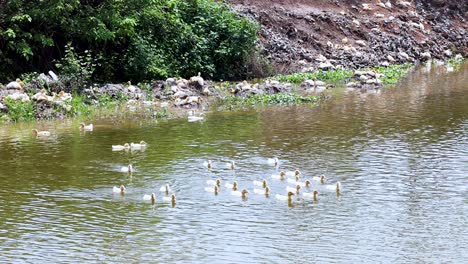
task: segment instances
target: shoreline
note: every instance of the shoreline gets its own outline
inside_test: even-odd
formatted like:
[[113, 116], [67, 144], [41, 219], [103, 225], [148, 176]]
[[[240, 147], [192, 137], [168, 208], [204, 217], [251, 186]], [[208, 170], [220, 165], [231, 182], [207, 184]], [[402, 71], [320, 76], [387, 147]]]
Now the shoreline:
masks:
[[[71, 119], [86, 120], [104, 117], [120, 118], [126, 116], [137, 116], [147, 119], [178, 118], [190, 115], [197, 116], [206, 112], [213, 107], [224, 110], [239, 110], [244, 108], [277, 105], [315, 104], [327, 99], [321, 96], [321, 92], [328, 89], [332, 89], [336, 86], [344, 86], [357, 89], [375, 89], [392, 86], [409, 73], [416, 64], [402, 64], [385, 67], [366, 68], [358, 70], [339, 69], [335, 70], [279, 75], [260, 80], [236, 82], [216, 82], [206, 81], [197, 75], [188, 80], [184, 79], [169, 78], [164, 81], [154, 81], [149, 84], [107, 84], [103, 86], [94, 85], [80, 93], [67, 93], [56, 90], [52, 92], [50, 87], [64, 87], [59, 84], [60, 78], [56, 81], [42, 74], [26, 83], [22, 89], [17, 90], [6, 89], [0, 86], [0, 124], [16, 122], [26, 122], [44, 120], [64, 120]], [[459, 58], [444, 62], [430, 61], [425, 63], [445, 64], [455, 68], [466, 60]], [[31, 87], [38, 84], [38, 80], [43, 80], [43, 87]]]

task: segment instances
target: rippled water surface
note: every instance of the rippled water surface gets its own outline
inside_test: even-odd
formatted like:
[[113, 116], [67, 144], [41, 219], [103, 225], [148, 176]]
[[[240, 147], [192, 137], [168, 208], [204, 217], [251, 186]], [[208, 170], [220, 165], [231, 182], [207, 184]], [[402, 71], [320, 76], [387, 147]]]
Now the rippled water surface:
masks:
[[[308, 106], [271, 108], [255, 111], [208, 114], [204, 122], [188, 123], [185, 119], [164, 121], [128, 120], [113, 122], [109, 120], [94, 120], [95, 131], [81, 134], [75, 121], [4, 126], [0, 128], [0, 262], [83, 262], [131, 263], [290, 263], [335, 262], [459, 263], [468, 258], [467, 204], [468, 200], [468, 65], [464, 65], [459, 72], [447, 73], [441, 68], [429, 71], [423, 66], [394, 88], [367, 91], [333, 90], [333, 100], [314, 108]], [[340, 197], [316, 183], [307, 192], [318, 189], [320, 201], [316, 202], [294, 198], [292, 208], [287, 202], [275, 199], [275, 194], [286, 194], [287, 182], [270, 179], [278, 170], [265, 161], [272, 156], [280, 159], [280, 170], [290, 171], [299, 168], [304, 179], [326, 174], [326, 184], [342, 183], [343, 191]], [[217, 178], [231, 182], [236, 179], [241, 187], [250, 191], [246, 200], [232, 195], [223, 187], [217, 196], [205, 191], [206, 181]], [[110, 145], [145, 140], [150, 145], [145, 151], [113, 152]], [[160, 186], [169, 183], [177, 196], [177, 206], [161, 202]], [[254, 194], [252, 181], [267, 178], [272, 194], [269, 198]], [[30, 132], [33, 126], [52, 131], [50, 139], [34, 139]], [[120, 171], [120, 167], [133, 163], [136, 170], [131, 178]], [[112, 187], [124, 184], [128, 190], [125, 196], [112, 193]], [[142, 199], [143, 194], [157, 193], [155, 206]], [[227, 169], [225, 163], [233, 159], [238, 167], [234, 171]], [[207, 170], [202, 164], [207, 159], [213, 160], [213, 170]]]

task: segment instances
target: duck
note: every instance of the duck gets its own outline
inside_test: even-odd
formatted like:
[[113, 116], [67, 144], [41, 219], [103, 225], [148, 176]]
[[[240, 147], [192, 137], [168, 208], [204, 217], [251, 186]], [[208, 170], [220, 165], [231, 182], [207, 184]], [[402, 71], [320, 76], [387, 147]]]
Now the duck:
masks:
[[130, 148], [133, 149], [138, 149], [145, 148], [147, 145], [148, 144], [144, 141], [140, 141], [140, 143], [130, 143]]
[[301, 174], [301, 172], [297, 169], [293, 171], [290, 171], [286, 172], [286, 175], [289, 176], [297, 176]]
[[296, 187], [295, 188], [288, 186], [286, 187], [286, 191], [291, 192], [295, 192], [296, 195], [297, 193], [297, 196], [300, 192], [301, 187], [300, 185], [296, 185]]
[[120, 168], [122, 169], [119, 171], [131, 174], [133, 171], [133, 167], [130, 163], [128, 166], [124, 166]]
[[114, 186], [113, 189], [113, 193], [119, 193], [123, 195], [125, 193], [126, 189], [124, 185], [122, 185], [119, 187]]
[[292, 179], [288, 178], [287, 181], [288, 183], [293, 184], [297, 184], [300, 180], [299, 176], [297, 175], [296, 174], [295, 179]]
[[220, 188], [216, 185], [212, 187], [211, 186], [207, 187], [205, 187], [205, 191], [215, 193], [213, 194], [218, 195], [219, 189]]
[[162, 186], [161, 186], [159, 190], [161, 192], [165, 192], [167, 196], [169, 193], [170, 191], [171, 193], [171, 189], [169, 185], [170, 184], [166, 184]]
[[235, 162], [233, 161], [229, 161], [231, 162], [226, 163], [226, 167], [229, 169], [234, 170], [235, 168]]
[[80, 130], [85, 131], [93, 131], [93, 124], [85, 125], [85, 123], [80, 123]]
[[325, 182], [325, 176], [323, 175], [319, 175], [321, 176], [316, 176], [312, 177], [312, 180], [319, 182], [322, 184], [326, 183]]
[[145, 194], [143, 197], [143, 200], [150, 200], [153, 205], [154, 205], [156, 201], [156, 197], [155, 193], [153, 193], [150, 195]]
[[260, 195], [264, 195], [269, 196], [270, 192], [270, 190], [269, 186], [264, 187], [266, 188], [260, 189], [255, 189], [252, 191], [256, 194]]
[[221, 180], [219, 179], [215, 179], [217, 180], [207, 180], [206, 183], [207, 185], [216, 186], [220, 187], [221, 185]]
[[341, 194], [342, 189], [341, 184], [339, 181], [337, 182], [335, 183], [337, 184], [331, 185], [327, 185], [325, 186], [325, 190], [330, 191], [334, 191], [338, 194], [337, 195]]
[[312, 191], [314, 192], [308, 193], [302, 193], [302, 196], [305, 198], [310, 198], [314, 200], [314, 201], [318, 201], [318, 191], [316, 190]]
[[195, 122], [204, 120], [204, 117], [202, 116], [188, 116], [188, 122]]
[[244, 189], [241, 191], [231, 191], [231, 195], [237, 196], [241, 196], [244, 200], [245, 199], [248, 192], [248, 190]]
[[171, 202], [173, 204], [177, 203], [176, 202], [176, 195], [174, 194], [172, 194], [171, 197], [164, 197], [161, 199], [165, 202]]
[[269, 158], [267, 159], [267, 163], [271, 165], [277, 166], [279, 162], [278, 158], [274, 157], [276, 158]]
[[238, 187], [238, 185], [237, 181], [235, 181], [231, 184], [227, 182], [226, 181], [225, 186], [227, 189], [231, 189], [235, 191], [236, 191]]
[[261, 181], [254, 180], [253, 183], [255, 186], [260, 186], [264, 188], [266, 188], [267, 184], [267, 181], [264, 179]]
[[303, 182], [296, 182], [296, 184], [301, 186], [302, 187], [307, 187], [307, 188], [311, 186], [311, 182], [310, 180], [306, 180]]
[[18, 78], [14, 81], [10, 82], [6, 85], [6, 89], [14, 89], [19, 90], [23, 88], [25, 84]]
[[112, 145], [112, 150], [115, 151], [128, 150], [130, 149], [130, 145], [127, 143], [123, 144], [125, 145]]
[[210, 169], [212, 168], [212, 161], [210, 160], [206, 161], [202, 164], [207, 168]]
[[290, 204], [292, 201], [292, 196], [295, 195], [294, 192], [289, 191], [287, 195], [287, 196], [276, 194], [275, 197], [277, 200], [285, 201], [288, 201]]
[[51, 132], [47, 131], [39, 131], [36, 129], [32, 129], [33, 135], [36, 137], [47, 137], [51, 135]]
[[271, 178], [276, 179], [282, 180], [286, 179], [286, 173], [283, 171], [281, 171], [279, 175], [271, 175]]

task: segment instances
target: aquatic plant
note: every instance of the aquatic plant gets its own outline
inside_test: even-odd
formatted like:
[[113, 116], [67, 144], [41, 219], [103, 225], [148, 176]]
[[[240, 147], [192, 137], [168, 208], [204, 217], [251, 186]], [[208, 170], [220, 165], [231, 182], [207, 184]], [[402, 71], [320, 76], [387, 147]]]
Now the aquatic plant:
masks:
[[35, 119], [35, 116], [34, 107], [31, 101], [29, 101], [23, 102], [19, 100], [15, 100], [8, 98], [7, 97], [4, 101], [6, 106], [8, 107], [8, 111], [7, 115], [8, 115], [10, 121], [14, 122], [23, 121], [30, 121]]
[[222, 103], [226, 108], [231, 110], [238, 109], [248, 107], [260, 106], [279, 105], [292, 105], [308, 103], [314, 104], [319, 100], [319, 96], [304, 96], [298, 95], [294, 93], [279, 93], [277, 94], [264, 94], [252, 95], [248, 97], [244, 98], [244, 97], [231, 96], [225, 97]]
[[338, 69], [336, 70], [326, 71], [320, 70], [313, 72], [299, 73], [295, 73], [287, 75], [277, 75], [272, 78], [281, 82], [289, 82], [295, 84], [299, 84], [306, 80], [319, 80], [330, 83], [335, 83], [344, 82], [349, 79], [353, 76], [353, 70]]
[[374, 70], [378, 72], [379, 73], [384, 75], [381, 79], [383, 84], [392, 85], [390, 84], [395, 84], [403, 77], [408, 73], [412, 65], [413, 64], [407, 63], [403, 64], [401, 64], [391, 65], [387, 67], [375, 67], [371, 69]]

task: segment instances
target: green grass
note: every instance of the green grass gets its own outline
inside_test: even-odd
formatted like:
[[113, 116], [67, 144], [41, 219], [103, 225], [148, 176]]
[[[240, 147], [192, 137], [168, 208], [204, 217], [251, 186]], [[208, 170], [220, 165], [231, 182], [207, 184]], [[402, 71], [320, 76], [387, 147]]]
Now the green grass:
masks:
[[387, 67], [375, 67], [371, 69], [374, 70], [384, 75], [385, 76], [381, 78], [383, 84], [387, 85], [391, 85], [395, 84], [403, 77], [408, 73], [412, 65], [413, 64], [407, 63], [406, 64], [392, 65], [391, 65]]
[[249, 107], [267, 106], [278, 105], [293, 105], [309, 103], [312, 104], [316, 103], [320, 98], [317, 96], [303, 96], [292, 93], [277, 93], [279, 94], [265, 95], [253, 95], [246, 98], [243, 97], [229, 96], [224, 99], [222, 103], [225, 108], [230, 110], [234, 110]]
[[315, 72], [299, 73], [295, 73], [288, 75], [277, 75], [272, 78], [281, 82], [287, 82], [295, 84], [299, 84], [306, 80], [320, 80], [326, 82], [335, 84], [340, 82], [344, 82], [350, 79], [353, 75], [353, 70], [338, 69], [336, 70], [328, 71], [324, 71], [320, 70]]
[[31, 121], [35, 119], [35, 113], [33, 104], [31, 101], [23, 102], [16, 100], [16, 101], [8, 98], [6, 100], [5, 98], [5, 103], [8, 108], [8, 119], [12, 122], [27, 121]]

